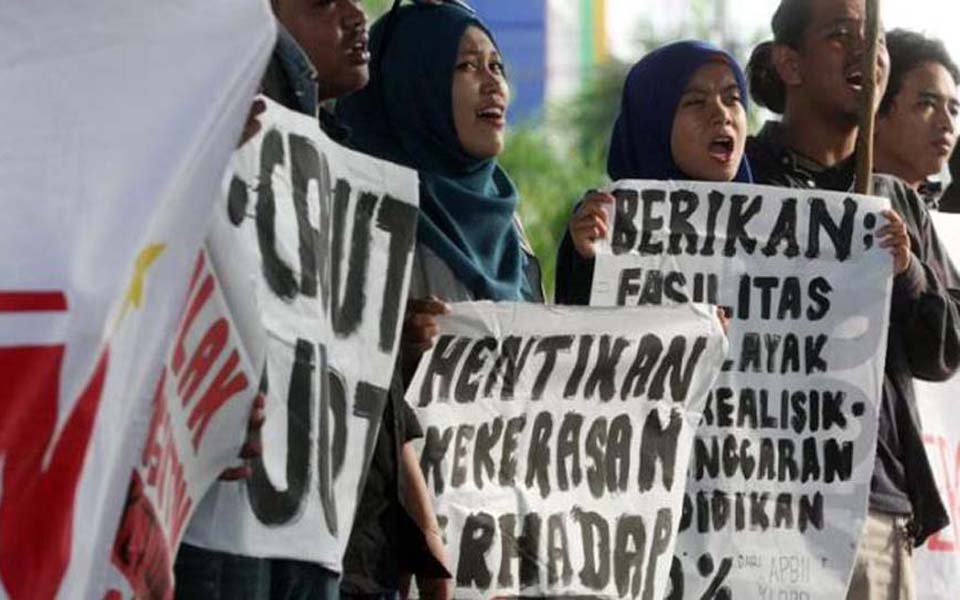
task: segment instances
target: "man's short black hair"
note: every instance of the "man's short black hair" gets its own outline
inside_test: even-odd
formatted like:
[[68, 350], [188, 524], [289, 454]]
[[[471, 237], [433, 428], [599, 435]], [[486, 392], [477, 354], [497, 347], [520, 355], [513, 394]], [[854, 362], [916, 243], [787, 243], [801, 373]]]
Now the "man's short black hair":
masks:
[[950, 74], [955, 84], [960, 85], [960, 70], [951, 58], [945, 46], [941, 40], [928, 38], [919, 33], [903, 29], [896, 29], [887, 33], [886, 42], [890, 57], [890, 72], [888, 86], [879, 109], [879, 115], [887, 115], [892, 108], [893, 100], [899, 93], [902, 87], [904, 77], [913, 69], [924, 62], [933, 62], [942, 65]]

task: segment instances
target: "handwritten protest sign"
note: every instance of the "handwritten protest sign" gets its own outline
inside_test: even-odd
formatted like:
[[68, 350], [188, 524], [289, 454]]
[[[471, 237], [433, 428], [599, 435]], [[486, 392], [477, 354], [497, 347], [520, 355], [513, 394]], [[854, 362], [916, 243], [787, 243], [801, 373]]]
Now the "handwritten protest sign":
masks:
[[[953, 596], [960, 587], [960, 418], [957, 411], [960, 394], [960, 377], [955, 377], [948, 382], [938, 383], [915, 381], [915, 392], [923, 429], [923, 441], [942, 499], [950, 518], [950, 525], [930, 537], [914, 554], [916, 580], [923, 583], [917, 586], [917, 597], [926, 600], [937, 600]], [[960, 263], [960, 215], [933, 213], [932, 217], [939, 237], [954, 264]]]
[[684, 183], [633, 181], [614, 184], [615, 207], [609, 239], [600, 245], [592, 291], [593, 305], [656, 305], [690, 301], [723, 304], [732, 310], [730, 357], [707, 403], [694, 447], [676, 556], [678, 573], [671, 598], [698, 598], [719, 593], [728, 598], [843, 598], [865, 512], [874, 459], [877, 413], [886, 343], [892, 267], [889, 254], [876, 245], [875, 234], [885, 221], [879, 212], [887, 207], [881, 199], [813, 190], [798, 190], [734, 184]]
[[707, 394], [725, 356], [726, 341], [711, 307], [695, 306], [641, 310], [544, 307], [536, 304], [453, 304], [453, 316], [441, 320], [437, 345], [423, 357], [406, 396], [425, 429], [420, 461], [449, 547], [458, 597], [601, 595], [609, 597], [660, 599], [666, 589], [683, 498], [684, 478], [694, 432]]
[[268, 102], [261, 133], [235, 155], [232, 177], [207, 245], [215, 273], [225, 292], [226, 302], [250, 355], [265, 357], [259, 368], [255, 386], [265, 397], [267, 419], [262, 432], [264, 453], [253, 465], [253, 477], [248, 484], [217, 483], [204, 499], [184, 540], [200, 547], [253, 556], [290, 558], [313, 562], [339, 573], [366, 468], [371, 456], [393, 370], [410, 270], [417, 213], [418, 186], [416, 172], [343, 148], [322, 134], [315, 120]]

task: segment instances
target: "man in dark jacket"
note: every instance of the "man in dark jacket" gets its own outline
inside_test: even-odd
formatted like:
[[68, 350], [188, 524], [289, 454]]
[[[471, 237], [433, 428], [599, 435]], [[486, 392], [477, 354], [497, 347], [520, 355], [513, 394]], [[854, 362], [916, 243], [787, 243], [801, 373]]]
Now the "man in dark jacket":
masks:
[[[875, 176], [875, 195], [889, 198], [894, 212], [888, 215], [886, 247], [894, 254], [895, 272], [883, 392], [879, 414], [877, 450], [869, 503], [870, 511], [860, 544], [848, 598], [911, 599], [914, 593], [909, 546], [920, 543], [949, 522], [924, 451], [911, 378], [943, 381], [952, 375], [960, 363], [960, 280], [937, 238], [921, 197], [901, 180], [886, 176]], [[748, 142], [747, 151], [757, 182], [788, 187], [851, 190], [854, 184], [854, 159], [864, 50], [865, 7], [863, 0], [783, 0], [772, 21], [776, 39], [755, 49], [748, 68], [752, 95], [759, 104], [784, 115], [780, 123], [767, 123], [759, 134]], [[886, 84], [887, 56], [882, 46], [877, 67], [881, 92]]]

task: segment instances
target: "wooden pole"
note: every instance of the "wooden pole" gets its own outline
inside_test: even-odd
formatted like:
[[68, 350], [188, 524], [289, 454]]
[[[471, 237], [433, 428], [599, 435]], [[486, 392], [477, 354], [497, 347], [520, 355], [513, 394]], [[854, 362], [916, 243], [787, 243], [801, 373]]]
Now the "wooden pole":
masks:
[[875, 110], [877, 95], [876, 67], [880, 35], [879, 22], [880, 0], [866, 0], [866, 12], [865, 35], [867, 45], [862, 69], [863, 79], [860, 103], [860, 117], [857, 147], [856, 182], [856, 193], [871, 195], [873, 191], [873, 181]]

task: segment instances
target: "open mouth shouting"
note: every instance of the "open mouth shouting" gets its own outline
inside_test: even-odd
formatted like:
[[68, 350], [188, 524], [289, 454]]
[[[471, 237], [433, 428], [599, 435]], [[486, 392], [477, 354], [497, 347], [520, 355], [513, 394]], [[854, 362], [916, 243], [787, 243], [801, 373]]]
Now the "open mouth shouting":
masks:
[[721, 135], [713, 138], [709, 145], [708, 151], [711, 158], [723, 164], [727, 164], [731, 162], [733, 158], [735, 147], [735, 142], [733, 137], [728, 135]]
[[857, 69], [847, 73], [846, 78], [845, 77], [848, 87], [859, 93], [862, 89], [864, 80], [862, 69]]
[[347, 56], [351, 64], [356, 65], [365, 65], [369, 63], [370, 59], [370, 53], [368, 47], [368, 37], [366, 31], [356, 36], [351, 40], [347, 42]]
[[506, 111], [505, 106], [496, 102], [495, 104], [487, 105], [476, 111], [476, 115], [479, 120], [491, 126], [499, 129], [505, 127], [506, 121], [505, 115]]
[[[848, 69], [845, 76], [845, 81], [849, 89], [853, 90], [854, 92], [859, 93], [862, 91], [865, 80], [863, 70], [861, 66], [856, 66]], [[878, 83], [882, 82], [884, 75], [884, 70], [879, 67], [876, 70], [874, 81]]]

